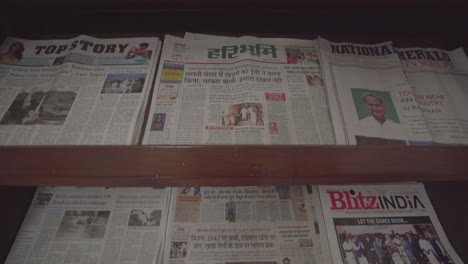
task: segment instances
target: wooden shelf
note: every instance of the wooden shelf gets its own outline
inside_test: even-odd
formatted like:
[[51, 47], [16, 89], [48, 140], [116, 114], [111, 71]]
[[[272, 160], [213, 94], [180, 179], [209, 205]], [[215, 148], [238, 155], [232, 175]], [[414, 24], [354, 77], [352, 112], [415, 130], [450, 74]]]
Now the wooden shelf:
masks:
[[364, 146], [206, 146], [82, 146], [78, 147], [0, 147], [0, 158], [2, 165], [0, 172], [0, 185], [72, 185], [95, 186], [174, 186], [197, 185], [238, 185], [293, 184], [331, 184], [412, 181], [455, 181], [468, 180], [468, 147]]

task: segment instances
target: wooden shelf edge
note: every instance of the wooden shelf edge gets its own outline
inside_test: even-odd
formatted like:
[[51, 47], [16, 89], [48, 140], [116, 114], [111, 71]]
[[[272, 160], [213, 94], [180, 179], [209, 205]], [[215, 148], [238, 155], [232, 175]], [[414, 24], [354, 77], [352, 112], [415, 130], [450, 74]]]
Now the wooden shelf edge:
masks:
[[68, 185], [91, 186], [172, 186], [195, 185], [254, 185], [277, 184], [333, 184], [408, 181], [468, 181], [468, 147], [437, 146], [433, 147], [390, 146], [232, 146], [81, 146], [77, 147], [0, 147], [0, 159], [2, 163], [0, 173], [0, 185]]

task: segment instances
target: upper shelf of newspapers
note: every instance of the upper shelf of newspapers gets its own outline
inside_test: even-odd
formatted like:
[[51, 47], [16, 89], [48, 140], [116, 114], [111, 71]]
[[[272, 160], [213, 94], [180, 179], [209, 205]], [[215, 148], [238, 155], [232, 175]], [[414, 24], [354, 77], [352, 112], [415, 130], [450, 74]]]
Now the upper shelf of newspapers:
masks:
[[[14, 38], [7, 38], [0, 48], [1, 75], [0, 91], [3, 95], [0, 102], [0, 142], [7, 147], [1, 149], [0, 157], [6, 166], [1, 172], [3, 184], [146, 185], [222, 184], [305, 183], [328, 183], [428, 180], [440, 180], [442, 174], [451, 180], [467, 179], [468, 175], [464, 162], [468, 156], [468, 112], [468, 62], [462, 48], [448, 50], [396, 45], [390, 41], [373, 44], [329, 41], [323, 38], [314, 39], [229, 37], [187, 33], [184, 38], [166, 35], [157, 70], [156, 63], [162, 45], [158, 38], [98, 38], [79, 36], [72, 39], [52, 39], [37, 41]], [[138, 143], [138, 137], [145, 146], [125, 147], [121, 145]], [[86, 145], [79, 147], [54, 147], [50, 145]], [[36, 148], [19, 146], [41, 145]], [[356, 148], [343, 145], [362, 145]], [[119, 145], [102, 147], [94, 145]]]

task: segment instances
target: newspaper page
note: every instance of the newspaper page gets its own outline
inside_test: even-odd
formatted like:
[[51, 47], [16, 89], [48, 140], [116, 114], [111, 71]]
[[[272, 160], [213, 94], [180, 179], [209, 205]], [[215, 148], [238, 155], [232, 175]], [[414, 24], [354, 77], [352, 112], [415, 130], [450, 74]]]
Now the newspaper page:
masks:
[[39, 187], [37, 191], [14, 243], [6, 260], [6, 264], [39, 263], [53, 264], [57, 263], [108, 264], [123, 263], [130, 264], [155, 264], [158, 257], [162, 256], [161, 248], [165, 234], [170, 189], [134, 188], [83, 188], [61, 187]]
[[334, 130], [337, 144], [364, 145], [381, 145], [430, 144], [432, 139], [420, 108], [413, 107], [415, 100], [411, 87], [405, 75], [398, 56], [395, 52], [391, 42], [386, 42], [373, 45], [366, 45], [347, 43], [333, 43], [319, 37], [320, 50], [323, 72]]
[[329, 245], [325, 224], [322, 211], [318, 189], [318, 185], [307, 185], [307, 195], [312, 216], [312, 220], [314, 225], [316, 241], [316, 246], [321, 248], [320, 253], [320, 257], [321, 261], [318, 263], [332, 263], [331, 255]]
[[318, 59], [316, 42], [309, 40], [277, 39], [264, 39], [252, 37], [191, 40], [166, 35], [151, 106], [150, 115], [146, 128], [143, 144], [326, 144], [334, 144], [334, 138]]
[[458, 264], [463, 263], [450, 244], [443, 230], [422, 184], [418, 183], [392, 185], [318, 186], [333, 260], [333, 264], [344, 263], [350, 264], [365, 263], [386, 263], [407, 264], [420, 263], [429, 264], [452, 263]]
[[163, 263], [168, 264], [187, 264], [191, 263], [202, 264], [279, 264], [324, 263], [318, 258], [320, 247], [316, 246], [315, 232], [307, 201], [305, 186], [265, 186], [261, 187], [197, 187], [173, 188]]
[[151, 86], [160, 49], [160, 41], [156, 38], [134, 38], [100, 39], [82, 35], [72, 39], [30, 40], [11, 38], [6, 39], [0, 47], [0, 145], [94, 145], [107, 144], [118, 145], [135, 144], [139, 136], [145, 107]]
[[465, 54], [462, 48], [451, 51], [447, 51], [438, 49], [420, 48], [406, 48], [404, 49], [396, 49], [405, 71], [407, 78], [413, 89], [406, 92], [407, 95], [411, 95], [407, 100], [417, 99], [411, 106], [412, 107], [421, 109], [426, 123], [430, 131], [434, 144], [468, 144], [468, 108], [467, 104], [468, 100], [468, 62]]

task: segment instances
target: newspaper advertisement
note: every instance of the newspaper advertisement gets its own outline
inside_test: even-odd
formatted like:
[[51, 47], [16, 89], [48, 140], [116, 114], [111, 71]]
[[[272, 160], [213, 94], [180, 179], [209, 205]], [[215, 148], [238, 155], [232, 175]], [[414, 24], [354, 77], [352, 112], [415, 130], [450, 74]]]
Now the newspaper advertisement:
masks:
[[430, 144], [432, 139], [421, 109], [411, 106], [415, 100], [414, 94], [408, 94], [412, 89], [405, 75], [398, 56], [391, 42], [387, 42], [371, 45], [366, 45], [347, 43], [334, 43], [319, 37], [320, 49], [324, 80], [326, 85], [329, 104], [337, 144], [364, 145], [395, 145], [418, 144]]
[[225, 144], [334, 144], [334, 138], [318, 57], [316, 41], [308, 40], [278, 39], [264, 39], [253, 37], [201, 39], [185, 39], [166, 35], [154, 92], [143, 144]]
[[379, 185], [318, 186], [332, 255], [333, 263], [361, 264], [366, 263], [372, 264], [379, 263], [410, 264], [422, 263], [429, 264], [454, 263], [458, 264], [463, 263], [450, 244], [438, 219], [422, 184], [418, 183], [407, 183], [409, 184]]
[[331, 255], [329, 245], [325, 224], [322, 211], [318, 189], [318, 185], [307, 185], [307, 195], [312, 216], [312, 220], [314, 225], [316, 241], [316, 246], [321, 248], [320, 253], [320, 259], [322, 260], [317, 263], [332, 263]]
[[434, 144], [468, 144], [468, 107], [466, 104], [468, 101], [468, 63], [467, 58], [462, 48], [451, 51], [447, 51], [438, 49], [420, 48], [407, 48], [396, 50], [403, 66], [408, 80], [412, 87], [412, 90], [405, 91], [408, 108], [420, 109], [423, 113], [424, 119], [430, 131]]
[[144, 108], [149, 94], [161, 45], [157, 38], [130, 38], [100, 39], [82, 35], [72, 39], [29, 40], [13, 38], [6, 39], [0, 47], [0, 145], [122, 145], [135, 144], [138, 139], [143, 121]]
[[161, 248], [165, 234], [169, 194], [170, 189], [136, 188], [84, 188], [62, 187], [39, 187], [37, 191], [6, 261], [7, 264], [38, 263], [54, 264], [59, 263], [113, 264], [117, 263], [138, 264], [144, 263], [153, 264], [162, 256]]
[[222, 264], [280, 264], [323, 263], [318, 259], [320, 247], [316, 247], [315, 232], [307, 202], [305, 186], [265, 186], [261, 187], [189, 187], [173, 188], [163, 263], [168, 264]]

